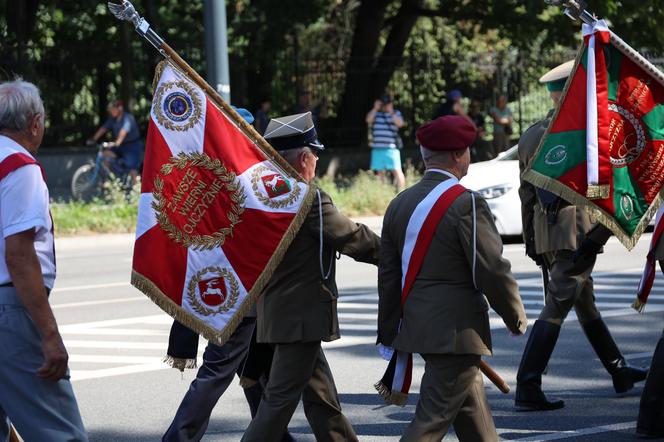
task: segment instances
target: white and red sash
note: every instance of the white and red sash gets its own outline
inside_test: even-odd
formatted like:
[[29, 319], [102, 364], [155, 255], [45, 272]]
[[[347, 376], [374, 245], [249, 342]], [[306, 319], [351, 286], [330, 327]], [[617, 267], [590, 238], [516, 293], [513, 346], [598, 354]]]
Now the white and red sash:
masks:
[[[409, 294], [419, 272], [436, 230], [451, 204], [466, 190], [459, 182], [457, 178], [447, 172], [437, 170], [434, 172], [447, 174], [450, 178], [437, 185], [417, 206], [411, 216], [407, 225], [404, 245], [401, 256], [402, 266], [402, 284], [401, 303], [402, 311]], [[405, 405], [412, 379], [412, 354], [407, 352], [388, 350], [388, 351], [390, 361], [383, 377], [375, 386], [381, 396], [389, 403], [397, 405]]]
[[656, 262], [654, 254], [658, 243], [664, 232], [664, 222], [662, 222], [662, 217], [664, 213], [664, 205], [661, 205], [656, 215], [656, 219], [654, 231], [651, 240], [649, 251], [647, 255], [645, 267], [640, 281], [637, 293], [637, 298], [631, 306], [641, 313], [644, 308], [653, 285], [656, 273]]

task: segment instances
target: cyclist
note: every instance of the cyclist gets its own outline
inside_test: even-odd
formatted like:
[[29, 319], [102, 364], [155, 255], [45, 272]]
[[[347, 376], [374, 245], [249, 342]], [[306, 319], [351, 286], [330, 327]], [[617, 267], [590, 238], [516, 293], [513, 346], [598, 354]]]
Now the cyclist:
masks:
[[86, 144], [91, 145], [95, 144], [109, 129], [116, 141], [108, 144], [109, 149], [104, 150], [107, 167], [113, 159], [121, 159], [122, 164], [129, 170], [132, 187], [136, 182], [139, 168], [142, 160], [143, 152], [143, 145], [138, 126], [134, 117], [132, 114], [124, 110], [124, 104], [122, 100], [115, 100], [109, 104], [108, 109], [110, 117], [106, 121], [96, 132], [93, 137], [87, 140]]

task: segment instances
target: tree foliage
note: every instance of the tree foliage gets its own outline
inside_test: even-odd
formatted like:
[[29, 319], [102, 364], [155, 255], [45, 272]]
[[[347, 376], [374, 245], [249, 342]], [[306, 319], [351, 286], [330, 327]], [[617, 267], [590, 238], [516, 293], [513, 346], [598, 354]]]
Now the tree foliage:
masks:
[[[449, 88], [458, 87], [474, 98], [490, 102], [496, 91], [524, 94], [537, 85], [534, 80], [553, 63], [563, 60], [579, 42], [579, 26], [562, 15], [559, 8], [550, 7], [540, 0], [226, 0], [233, 104], [254, 108], [264, 98], [272, 98], [276, 112], [287, 112], [294, 103], [298, 90], [311, 90], [316, 100], [326, 99], [330, 110], [326, 127], [348, 144], [357, 145], [364, 139], [364, 115], [375, 98], [388, 90], [413, 110], [407, 117], [411, 127], [429, 118], [432, 109]], [[106, 105], [111, 99], [122, 98], [129, 103], [144, 126], [149, 112], [153, 72], [160, 55], [135, 35], [130, 26], [111, 17], [104, 2], [96, 0], [0, 0], [0, 76], [7, 79], [17, 74], [36, 83], [42, 90], [49, 115], [46, 145], [80, 144], [106, 116]], [[202, 0], [187, 2], [175, 0], [134, 0], [135, 7], [171, 45], [201, 74], [206, 70]], [[590, 0], [589, 8], [609, 20], [613, 30], [636, 48], [655, 49], [664, 36], [662, 0]]]

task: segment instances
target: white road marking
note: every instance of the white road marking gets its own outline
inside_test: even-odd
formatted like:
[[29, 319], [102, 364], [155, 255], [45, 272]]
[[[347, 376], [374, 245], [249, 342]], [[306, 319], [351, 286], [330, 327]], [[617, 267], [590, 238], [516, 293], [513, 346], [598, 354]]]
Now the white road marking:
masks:
[[117, 336], [168, 336], [169, 332], [165, 330], [137, 329], [133, 328], [90, 328], [82, 329], [70, 328], [63, 330], [61, 327], [60, 333], [64, 335], [82, 335]]
[[153, 363], [148, 363], [137, 365], [126, 366], [93, 370], [71, 370], [71, 380], [76, 381], [101, 378], [115, 376], [147, 372], [169, 369], [172, 368], [161, 361]]
[[[581, 436], [629, 429], [636, 427], [636, 421], [626, 422], [608, 425], [599, 426], [559, 432], [548, 434], [534, 436], [525, 438], [511, 439], [512, 440], [517, 440], [520, 442], [533, 442], [557, 440], [579, 437]], [[534, 432], [538, 430], [530, 430]]]
[[106, 364], [153, 364], [160, 363], [164, 356], [142, 356], [120, 355], [92, 355], [70, 354], [69, 357], [69, 362], [99, 363]]
[[161, 350], [165, 352], [167, 348], [167, 342], [157, 343], [159, 342], [141, 342], [119, 341], [80, 340], [65, 339], [64, 342], [66, 348], [89, 348], [112, 349], [133, 349], [156, 350]]
[[51, 307], [53, 309], [59, 309], [80, 307], [101, 305], [106, 304], [110, 304], [123, 303], [130, 302], [149, 301], [149, 299], [145, 297], [127, 297], [123, 298], [106, 299], [93, 301], [84, 301], [68, 303], [58, 304], [52, 304]]
[[84, 285], [65, 287], [55, 287], [52, 292], [53, 293], [72, 291], [88, 290], [95, 289], [116, 287], [127, 286], [131, 285], [129, 281], [125, 281], [121, 282], [115, 282], [99, 284], [94, 284]]

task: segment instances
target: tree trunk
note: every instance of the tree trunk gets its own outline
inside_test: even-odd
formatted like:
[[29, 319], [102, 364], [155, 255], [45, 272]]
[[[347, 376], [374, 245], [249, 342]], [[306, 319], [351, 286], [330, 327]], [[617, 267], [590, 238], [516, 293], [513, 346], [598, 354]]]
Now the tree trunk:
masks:
[[358, 10], [353, 37], [350, 56], [346, 68], [346, 78], [343, 96], [339, 109], [338, 126], [344, 130], [339, 136], [354, 146], [362, 144], [364, 133], [364, 117], [376, 97], [371, 95], [370, 84], [374, 62], [384, 21], [386, 9], [391, 2], [387, 0], [363, 0]]
[[121, 71], [122, 75], [121, 84], [121, 97], [125, 103], [125, 108], [130, 112], [132, 103], [131, 101], [134, 97], [134, 77], [133, 60], [131, 42], [132, 35], [130, 34], [133, 32], [129, 26], [121, 26], [120, 31], [120, 49]]
[[392, 26], [384, 47], [376, 65], [371, 83], [371, 92], [374, 97], [378, 97], [385, 93], [388, 84], [401, 61], [404, 51], [412, 30], [416, 23], [419, 17], [417, 11], [422, 5], [422, 0], [405, 0], [402, 5], [397, 14], [392, 21]]
[[6, 17], [8, 30], [15, 35], [17, 45], [16, 50], [16, 64], [14, 70], [17, 72], [25, 75], [26, 62], [27, 58], [27, 44], [29, 40], [36, 21], [36, 15], [39, 3], [39, 0], [24, 0], [17, 2], [12, 2], [12, 7], [6, 4]]

